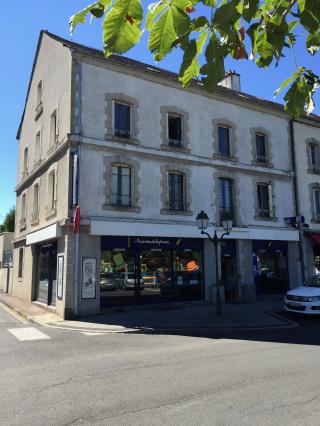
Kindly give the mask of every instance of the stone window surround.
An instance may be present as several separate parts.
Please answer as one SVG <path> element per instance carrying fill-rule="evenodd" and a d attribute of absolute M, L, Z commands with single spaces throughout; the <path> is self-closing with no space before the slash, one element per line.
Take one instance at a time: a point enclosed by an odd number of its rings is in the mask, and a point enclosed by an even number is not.
<path fill-rule="evenodd" d="M 105 201 L 103 205 L 104 210 L 120 211 L 125 212 L 135 212 L 139 213 L 142 209 L 139 207 L 140 195 L 140 163 L 123 154 L 111 156 L 106 156 L 103 158 L 104 170 L 103 176 L 104 184 L 104 197 Z M 111 186 L 112 176 L 112 166 L 120 166 L 131 167 L 131 206 L 121 206 L 112 204 L 111 199 L 111 194 L 112 190 Z"/>
<path fill-rule="evenodd" d="M 311 223 L 320 223 L 320 216 L 318 219 L 316 216 L 316 210 L 315 205 L 314 192 L 315 190 L 319 190 L 320 192 L 320 184 L 319 182 L 315 182 L 308 185 L 309 189 L 309 199 L 311 210 L 310 208 L 311 214 Z"/>
<path fill-rule="evenodd" d="M 190 153 L 190 147 L 189 149 L 190 144 L 189 135 L 189 114 L 185 111 L 174 106 L 161 106 L 160 109 L 161 117 L 160 121 L 161 135 L 161 140 L 162 142 L 160 147 L 165 150 L 182 152 L 186 153 Z M 181 147 L 175 147 L 169 145 L 168 131 L 168 117 L 169 115 L 181 117 L 182 121 L 182 130 Z"/>
<path fill-rule="evenodd" d="M 213 158 L 229 161 L 238 161 L 237 154 L 237 128 L 236 124 L 224 118 L 217 119 L 212 119 L 213 131 L 213 153 L 214 151 Z M 224 156 L 219 153 L 219 135 L 218 128 L 222 127 L 230 129 L 229 130 L 230 156 Z"/>
<path fill-rule="evenodd" d="M 55 108 L 50 115 L 49 132 L 49 141 L 48 154 L 51 154 L 54 150 L 56 146 L 59 142 L 59 117 L 58 108 Z M 55 139 L 54 143 L 52 143 L 51 138 L 51 134 L 52 118 L 55 113 L 56 120 L 55 127 Z"/>
<path fill-rule="evenodd" d="M 46 220 L 48 220 L 57 215 L 57 192 L 58 184 L 57 186 L 58 180 L 58 170 L 57 163 L 53 163 L 50 167 L 47 172 L 47 184 L 46 189 L 47 187 L 46 202 L 45 210 L 46 212 Z M 54 188 L 54 206 L 53 208 L 49 207 L 49 202 L 51 201 L 49 198 L 51 194 L 50 195 L 49 184 L 49 176 L 52 175 L 53 173 L 55 177 Z"/>
<path fill-rule="evenodd" d="M 40 191 L 41 179 L 39 176 L 39 178 L 35 180 L 32 186 L 33 190 L 32 191 L 32 202 L 31 221 L 31 225 L 35 225 L 39 223 L 40 202 Z M 35 215 L 34 208 L 34 193 L 36 184 L 38 187 L 38 210 Z"/>
<path fill-rule="evenodd" d="M 254 212 L 254 218 L 255 220 L 264 221 L 274 221 L 274 222 L 278 221 L 278 219 L 275 214 L 276 209 L 275 208 L 275 182 L 270 180 L 271 179 L 261 178 L 258 177 L 253 179 L 253 184 Z M 258 185 L 271 185 L 272 191 L 272 198 L 271 203 L 273 211 L 273 216 L 266 217 L 264 216 L 260 216 L 259 214 L 258 193 L 257 191 Z M 269 201 L 269 206 L 270 204 L 270 199 Z"/>
<path fill-rule="evenodd" d="M 253 157 L 252 164 L 253 164 L 257 166 L 264 167 L 273 167 L 272 158 L 272 152 L 271 145 L 272 147 L 271 138 L 271 133 L 264 128 L 262 127 L 254 127 L 250 129 L 251 137 L 252 159 Z M 256 140 L 256 135 L 263 135 L 265 138 L 266 161 L 267 162 L 261 162 L 257 161 Z"/>
<path fill-rule="evenodd" d="M 214 173 L 214 181 L 216 190 L 214 192 L 214 196 L 216 208 L 216 212 L 215 217 L 217 226 L 220 226 L 220 190 L 219 179 L 229 179 L 232 183 L 232 194 L 233 204 L 234 222 L 233 226 L 237 226 L 237 227 L 241 226 L 240 203 L 240 180 L 238 175 L 234 173 L 225 171 L 219 171 Z"/>
<path fill-rule="evenodd" d="M 35 135 L 34 142 L 34 146 L 36 147 L 36 143 L 37 135 L 40 134 L 40 138 L 39 153 L 39 157 L 40 158 L 36 159 L 36 148 L 34 150 L 34 156 L 33 163 L 33 167 L 37 167 L 41 162 L 41 161 L 43 142 L 42 137 L 43 139 L 43 126 L 42 126 L 36 130 Z"/>
<path fill-rule="evenodd" d="M 29 149 L 29 146 L 28 144 L 24 146 L 22 156 L 22 165 L 21 169 L 22 175 L 22 179 L 26 178 L 28 176 L 29 172 L 30 153 Z M 25 152 L 27 152 L 27 158 L 25 163 L 25 161 Z"/>
<path fill-rule="evenodd" d="M 138 137 L 139 135 L 139 101 L 123 93 L 115 92 L 117 93 L 105 93 L 105 112 L 106 116 L 105 123 L 105 140 L 113 140 L 121 142 L 137 144 L 139 143 Z M 130 106 L 130 138 L 125 138 L 114 134 L 114 103 L 117 102 Z"/>
<path fill-rule="evenodd" d="M 189 168 L 183 166 L 179 163 L 171 163 L 171 164 L 160 165 L 161 180 L 160 183 L 160 191 L 161 203 L 162 207 L 160 211 L 160 215 L 169 215 L 188 216 L 192 216 L 193 212 L 189 209 L 192 204 L 191 187 L 191 172 Z M 169 194 L 169 184 L 168 186 L 169 173 L 177 173 L 183 175 L 183 203 L 188 209 L 183 211 L 177 210 L 171 210 L 168 208 Z"/>
<path fill-rule="evenodd" d="M 36 94 L 36 101 L 35 116 L 35 120 L 37 120 L 39 118 L 43 111 L 43 93 L 44 89 L 43 84 L 43 79 L 39 80 L 39 81 L 37 85 Z M 39 87 L 41 87 L 41 95 L 39 100 L 39 98 Z"/>
<path fill-rule="evenodd" d="M 20 218 L 19 225 L 20 231 L 23 231 L 25 228 L 26 230 L 27 211 L 28 205 L 28 188 L 21 193 L 20 213 Z M 23 210 L 23 208 L 23 199 L 25 199 L 25 205 Z"/>
<path fill-rule="evenodd" d="M 311 158 L 311 154 L 310 149 L 312 145 L 317 146 L 319 150 L 319 155 L 320 153 L 320 141 L 319 141 L 314 138 L 310 138 L 306 139 L 306 150 L 308 166 L 308 173 L 315 174 L 320 174 L 320 167 L 318 168 L 314 168 L 312 165 Z"/>

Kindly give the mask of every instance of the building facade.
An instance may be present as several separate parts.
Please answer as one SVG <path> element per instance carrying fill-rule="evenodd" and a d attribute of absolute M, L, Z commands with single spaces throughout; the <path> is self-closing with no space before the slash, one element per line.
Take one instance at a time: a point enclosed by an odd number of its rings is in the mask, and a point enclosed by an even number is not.
<path fill-rule="evenodd" d="M 121 57 L 104 58 L 100 51 L 73 43 L 43 31 L 40 37 L 23 115 L 19 129 L 19 168 L 14 256 L 13 294 L 47 305 L 66 318 L 99 312 L 104 307 L 132 304 L 159 303 L 164 301 L 201 300 L 214 302 L 215 269 L 213 244 L 201 235 L 194 221 L 200 210 L 205 210 L 210 218 L 209 233 L 222 233 L 221 221 L 225 218 L 233 219 L 233 229 L 221 245 L 219 260 L 222 296 L 228 301 L 252 302 L 258 294 L 280 293 L 300 282 L 302 274 L 302 259 L 307 257 L 302 229 L 289 225 L 285 218 L 300 216 L 305 194 L 303 180 L 316 184 L 300 161 L 300 154 L 306 156 L 309 139 L 319 141 L 319 120 L 315 117 L 292 122 L 279 105 L 241 93 L 238 76 L 234 74 L 214 94 L 207 94 L 196 81 L 187 89 L 181 89 L 176 74 Z M 311 222 L 312 205 L 304 215 Z M 235 80 L 237 90 L 228 87 Z M 295 162 L 302 168 L 295 173 Z"/>
<path fill-rule="evenodd" d="M 12 268 L 13 264 L 12 260 L 13 254 L 13 232 L 2 232 L 0 235 L 0 291 L 8 293 L 12 290 Z"/>

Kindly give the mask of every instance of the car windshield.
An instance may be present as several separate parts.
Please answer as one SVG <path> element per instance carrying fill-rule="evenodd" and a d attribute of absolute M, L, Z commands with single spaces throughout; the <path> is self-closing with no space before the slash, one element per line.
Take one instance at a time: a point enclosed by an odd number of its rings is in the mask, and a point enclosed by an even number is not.
<path fill-rule="evenodd" d="M 320 288 L 320 275 L 316 275 L 318 276 L 314 276 L 305 282 L 303 285 L 309 287 L 316 287 Z"/>

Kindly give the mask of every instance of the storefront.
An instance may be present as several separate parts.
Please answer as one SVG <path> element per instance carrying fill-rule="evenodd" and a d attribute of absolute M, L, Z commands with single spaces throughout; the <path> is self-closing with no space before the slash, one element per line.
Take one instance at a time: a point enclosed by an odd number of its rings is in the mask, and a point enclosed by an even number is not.
<path fill-rule="evenodd" d="M 57 263 L 57 242 L 51 242 L 44 244 L 40 244 L 35 247 L 36 257 L 36 271 L 35 280 L 36 300 L 46 304 L 47 305 L 55 306 L 56 302 L 56 291 Z"/>
<path fill-rule="evenodd" d="M 288 245 L 287 241 L 279 241 L 255 240 L 252 242 L 253 254 L 254 280 L 255 280 L 256 294 L 258 295 L 275 294 L 284 293 L 289 287 L 288 260 L 287 261 Z"/>
<path fill-rule="evenodd" d="M 138 304 L 159 303 L 169 301 L 195 300 L 204 298 L 203 273 L 203 239 L 195 239 L 144 237 L 114 237 L 102 236 L 101 243 L 100 286 L 101 306 L 127 305 Z"/>

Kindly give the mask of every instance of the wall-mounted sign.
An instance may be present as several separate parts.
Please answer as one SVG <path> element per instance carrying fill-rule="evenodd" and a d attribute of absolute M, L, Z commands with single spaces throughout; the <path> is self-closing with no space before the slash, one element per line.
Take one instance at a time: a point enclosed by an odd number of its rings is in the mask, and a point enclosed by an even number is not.
<path fill-rule="evenodd" d="M 97 262 L 96 258 L 82 258 L 82 271 L 81 294 L 81 299 L 96 299 L 96 268 Z"/>
<path fill-rule="evenodd" d="M 58 256 L 57 278 L 57 298 L 61 300 L 63 297 L 63 283 L 64 265 L 64 256 Z"/>

